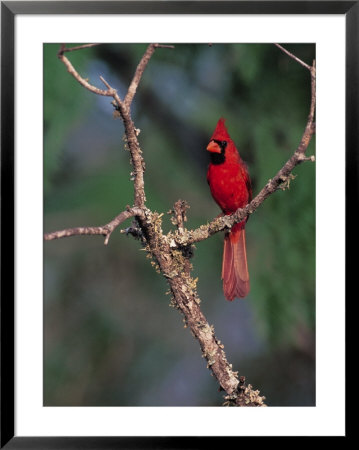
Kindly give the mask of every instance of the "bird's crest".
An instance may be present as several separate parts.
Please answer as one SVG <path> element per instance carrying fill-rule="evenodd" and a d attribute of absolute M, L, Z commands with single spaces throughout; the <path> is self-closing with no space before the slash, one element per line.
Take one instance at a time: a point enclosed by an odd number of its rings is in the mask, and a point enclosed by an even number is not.
<path fill-rule="evenodd" d="M 218 121 L 216 128 L 211 138 L 213 140 L 226 140 L 231 139 L 229 134 L 225 125 L 225 120 L 222 116 Z"/>

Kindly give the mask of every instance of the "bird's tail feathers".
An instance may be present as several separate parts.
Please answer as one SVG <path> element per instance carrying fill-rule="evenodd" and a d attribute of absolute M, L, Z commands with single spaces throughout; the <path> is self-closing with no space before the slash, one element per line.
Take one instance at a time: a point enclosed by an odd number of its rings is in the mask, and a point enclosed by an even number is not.
<path fill-rule="evenodd" d="M 224 294 L 227 300 L 232 301 L 235 297 L 242 298 L 247 296 L 250 289 L 249 277 L 246 252 L 246 248 L 245 229 L 238 224 L 233 227 L 231 232 L 225 235 L 222 268 L 222 277 Z"/>

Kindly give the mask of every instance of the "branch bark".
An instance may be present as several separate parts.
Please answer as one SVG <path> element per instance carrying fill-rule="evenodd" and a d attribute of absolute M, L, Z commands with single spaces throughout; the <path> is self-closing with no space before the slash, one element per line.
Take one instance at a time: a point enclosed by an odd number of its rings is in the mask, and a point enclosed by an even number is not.
<path fill-rule="evenodd" d="M 64 53 L 73 50 L 78 50 L 97 44 L 86 44 L 68 49 L 62 44 L 58 56 L 69 72 L 80 84 L 91 92 L 100 95 L 113 97 L 113 103 L 124 124 L 126 142 L 130 151 L 134 182 L 134 207 L 128 208 L 106 225 L 98 227 L 78 227 L 45 234 L 45 241 L 75 235 L 104 235 L 106 245 L 111 234 L 128 217 L 136 217 L 145 247 L 157 270 L 167 279 L 172 297 L 172 305 L 182 313 L 186 324 L 199 343 L 208 367 L 216 378 L 221 388 L 226 394 L 225 405 L 246 406 L 265 406 L 264 399 L 250 384 L 246 385 L 245 378 L 234 371 L 225 354 L 224 347 L 215 335 L 213 326 L 209 325 L 200 308 L 200 300 L 196 289 L 197 279 L 193 279 L 191 275 L 192 267 L 190 259 L 192 255 L 192 244 L 205 240 L 214 234 L 225 229 L 229 229 L 235 224 L 254 212 L 268 197 L 279 189 L 286 189 L 293 177 L 292 172 L 296 166 L 305 161 L 315 161 L 313 156 L 307 157 L 305 154 L 315 130 L 314 120 L 316 92 L 316 78 L 315 61 L 311 67 L 279 45 L 275 44 L 278 48 L 309 71 L 311 78 L 311 99 L 308 119 L 301 141 L 291 157 L 277 173 L 262 189 L 250 203 L 229 216 L 222 216 L 194 230 L 185 229 L 187 202 L 179 200 L 172 209 L 173 216 L 172 222 L 177 228 L 165 235 L 162 230 L 162 216 L 147 209 L 143 174 L 145 166 L 141 148 L 137 139 L 137 131 L 131 117 L 130 108 L 146 67 L 158 47 L 173 48 L 173 46 L 150 44 L 147 48 L 137 67 L 123 101 L 107 81 L 100 77 L 107 90 L 100 89 L 92 85 L 77 72 Z"/>
<path fill-rule="evenodd" d="M 127 210 L 122 212 L 107 224 L 102 226 L 89 226 L 70 228 L 49 233 L 45 233 L 44 238 L 47 241 L 58 239 L 65 237 L 75 236 L 80 235 L 100 235 L 105 236 L 105 245 L 107 245 L 110 237 L 113 231 L 123 222 L 128 218 L 136 216 L 141 217 L 143 213 L 141 209 L 137 208 L 128 208 Z"/>

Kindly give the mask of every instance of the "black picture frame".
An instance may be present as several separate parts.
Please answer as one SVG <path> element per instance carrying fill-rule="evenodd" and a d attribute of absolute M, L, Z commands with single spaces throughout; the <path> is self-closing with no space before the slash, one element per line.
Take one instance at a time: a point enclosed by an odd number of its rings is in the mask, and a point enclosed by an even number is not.
<path fill-rule="evenodd" d="M 346 292 L 351 292 L 355 278 L 351 273 L 354 269 L 349 263 L 353 249 L 355 221 L 349 219 L 348 204 L 357 201 L 358 183 L 358 162 L 359 134 L 357 130 L 359 103 L 359 1 L 166 1 L 118 1 L 114 2 L 98 1 L 52 1 L 6 1 L 1 3 L 1 190 L 2 197 L 1 208 L 1 366 L 1 448 L 12 449 L 29 449 L 126 448 L 196 448 L 210 445 L 223 444 L 222 440 L 234 440 L 238 438 L 208 437 L 91 437 L 27 437 L 14 435 L 15 410 L 14 405 L 14 281 L 14 144 L 14 50 L 15 16 L 19 14 L 177 14 L 333 14 L 345 15 L 346 23 Z"/>

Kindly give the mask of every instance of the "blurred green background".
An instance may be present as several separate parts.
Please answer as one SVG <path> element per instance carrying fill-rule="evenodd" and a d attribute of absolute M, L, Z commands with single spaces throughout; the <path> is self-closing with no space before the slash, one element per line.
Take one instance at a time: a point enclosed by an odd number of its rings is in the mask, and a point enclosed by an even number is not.
<path fill-rule="evenodd" d="M 101 236 L 80 236 L 44 243 L 44 405 L 51 406 L 217 406 L 224 400 L 217 383 L 206 368 L 198 343 L 184 326 L 181 315 L 169 305 L 166 281 L 152 269 L 137 240 L 115 231 L 106 247 Z M 172 226 L 167 212 L 180 197 L 189 203 L 187 228 L 194 228 L 210 220 L 220 212 L 212 198 L 206 180 L 208 157 L 205 148 L 220 116 L 224 116 L 230 134 L 248 165 L 255 195 L 289 158 L 299 143 L 306 123 L 310 101 L 310 76 L 308 71 L 270 44 L 191 45 L 179 44 L 173 49 L 157 49 L 145 71 L 132 107 L 132 112 L 146 163 L 145 182 L 148 208 L 164 213 L 164 230 Z M 269 406 L 315 406 L 315 164 L 306 163 L 298 166 L 289 190 L 276 192 L 251 216 L 246 228 L 251 291 L 247 299 L 228 302 L 224 298 L 220 281 L 223 233 L 198 244 L 192 261 L 203 311 L 222 343 L 233 368 L 265 396 Z M 44 46 L 44 232 L 84 225 L 104 225 L 133 202 L 133 185 L 130 179 L 129 153 L 124 149 L 122 122 L 114 117 L 110 98 L 96 96 L 83 88 L 71 77 L 56 56 L 60 45 L 48 44 Z M 123 96 L 146 45 L 108 44 L 66 54 L 81 75 L 100 88 L 100 74 Z M 282 45 L 310 65 L 315 56 L 315 45 Z M 314 154 L 314 138 L 307 153 Z"/>

